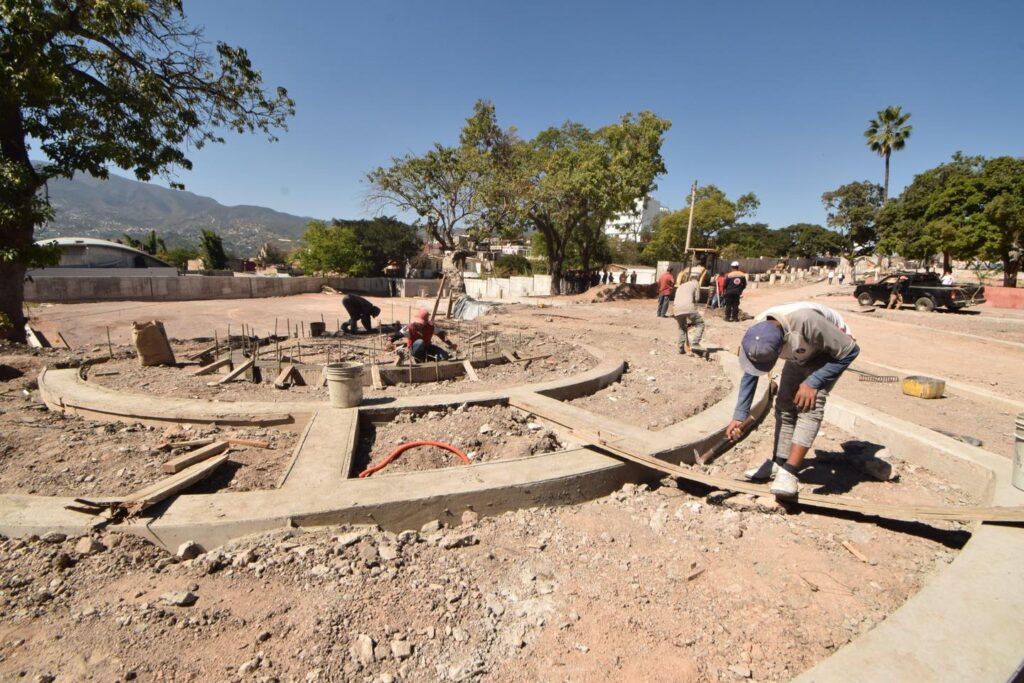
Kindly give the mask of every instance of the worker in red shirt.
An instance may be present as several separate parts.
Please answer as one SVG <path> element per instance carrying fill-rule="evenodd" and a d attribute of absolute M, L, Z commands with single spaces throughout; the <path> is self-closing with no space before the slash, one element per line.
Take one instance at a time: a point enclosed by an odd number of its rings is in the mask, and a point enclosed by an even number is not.
<path fill-rule="evenodd" d="M 675 283 L 674 274 L 674 268 L 670 265 L 666 270 L 658 279 L 658 291 L 659 295 L 657 311 L 657 317 L 667 317 L 668 306 L 672 298 Z"/>
<path fill-rule="evenodd" d="M 426 360 L 448 360 L 450 356 L 448 352 L 432 343 L 434 335 L 440 339 L 453 351 L 457 350 L 457 345 L 448 339 L 447 333 L 443 329 L 437 328 L 430 319 L 430 312 L 425 308 L 421 308 L 415 313 L 413 321 L 407 325 L 407 348 L 410 356 L 418 362 L 422 362 Z"/>

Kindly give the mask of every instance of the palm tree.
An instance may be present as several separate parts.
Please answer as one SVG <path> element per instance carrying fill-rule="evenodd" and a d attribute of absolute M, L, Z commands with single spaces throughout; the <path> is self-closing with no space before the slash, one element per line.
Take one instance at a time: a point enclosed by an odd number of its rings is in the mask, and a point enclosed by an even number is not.
<path fill-rule="evenodd" d="M 906 124 L 910 117 L 911 113 L 903 113 L 900 106 L 890 106 L 877 113 L 877 118 L 870 120 L 868 129 L 864 132 L 869 148 L 884 158 L 885 162 L 885 171 L 883 197 L 883 204 L 888 198 L 890 157 L 892 152 L 902 150 L 912 131 L 912 126 Z"/>

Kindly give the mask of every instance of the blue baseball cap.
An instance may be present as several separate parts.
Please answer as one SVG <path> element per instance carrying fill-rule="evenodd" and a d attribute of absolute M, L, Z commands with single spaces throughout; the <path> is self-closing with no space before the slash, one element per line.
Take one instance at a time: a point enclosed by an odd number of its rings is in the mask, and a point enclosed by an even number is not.
<path fill-rule="evenodd" d="M 741 367 L 745 373 L 756 376 L 766 375 L 774 366 L 781 352 L 784 340 L 784 334 L 781 328 L 769 321 L 762 321 L 749 328 L 743 337 L 738 357 Z"/>

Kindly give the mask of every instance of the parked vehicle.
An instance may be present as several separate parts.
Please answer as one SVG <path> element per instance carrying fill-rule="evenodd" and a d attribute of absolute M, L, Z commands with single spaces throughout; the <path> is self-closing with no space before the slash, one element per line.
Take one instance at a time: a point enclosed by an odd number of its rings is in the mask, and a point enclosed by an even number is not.
<path fill-rule="evenodd" d="M 872 305 L 876 302 L 888 303 L 893 286 L 899 278 L 907 278 L 900 286 L 904 306 L 913 305 L 918 311 L 931 311 L 942 306 L 951 311 L 956 311 L 968 306 L 978 305 L 985 302 L 983 286 L 967 284 L 942 285 L 938 274 L 934 272 L 900 272 L 888 276 L 875 283 L 857 285 L 854 294 L 859 304 L 866 306 Z"/>

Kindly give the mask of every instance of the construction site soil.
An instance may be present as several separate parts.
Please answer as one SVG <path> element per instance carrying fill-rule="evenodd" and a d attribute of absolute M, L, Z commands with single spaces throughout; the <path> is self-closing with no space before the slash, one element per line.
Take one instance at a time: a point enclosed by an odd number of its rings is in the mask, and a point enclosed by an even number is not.
<path fill-rule="evenodd" d="M 327 399 L 327 388 L 314 381 L 305 385 L 292 386 L 284 390 L 275 388 L 274 380 L 278 373 L 277 363 L 262 370 L 262 382 L 254 383 L 245 376 L 224 384 L 217 383 L 227 372 L 195 376 L 199 364 L 141 367 L 133 350 L 127 347 L 114 347 L 114 359 L 89 369 L 88 379 L 102 386 L 128 392 L 144 391 L 149 394 L 226 401 L 273 401 L 278 402 Z M 502 362 L 476 369 L 477 381 L 471 380 L 464 375 L 452 379 L 388 385 L 378 390 L 371 386 L 364 386 L 364 396 L 371 399 L 483 390 L 549 380 L 583 372 L 596 366 L 596 359 L 584 350 L 574 345 L 560 343 L 544 334 L 532 332 L 499 337 L 498 346 L 490 346 L 486 351 L 489 357 L 500 354 L 501 347 L 516 351 L 522 359 L 537 358 L 529 362 Z M 367 360 L 375 337 L 346 336 L 348 346 L 339 347 L 336 339 L 301 340 L 303 363 L 322 364 L 328 361 L 327 348 L 332 350 L 329 360 Z M 178 361 L 211 345 L 206 341 L 175 341 L 172 345 Z M 386 353 L 377 346 L 376 358 L 387 361 L 382 367 L 390 366 L 396 357 L 389 347 Z M 472 352 L 465 350 L 459 358 L 484 358 L 485 347 L 481 346 Z M 275 358 L 274 347 L 270 346 L 260 355 L 269 359 Z M 365 353 L 353 345 L 365 343 Z"/>
<path fill-rule="evenodd" d="M 56 536 L 0 541 L 0 583 L 3 587 L 0 676 L 38 680 L 284 681 L 627 681 L 788 680 L 885 618 L 953 557 L 968 535 L 959 527 L 905 525 L 897 529 L 813 514 L 787 515 L 772 501 L 683 490 L 668 480 L 650 485 L 629 485 L 605 499 L 567 507 L 522 510 L 483 520 L 467 511 L 459 528 L 433 525 L 396 534 L 369 528 L 294 529 L 242 539 L 183 562 L 140 541 L 110 533 L 86 540 Z M 907 502 L 965 501 L 967 497 L 922 468 L 902 468 L 899 483 L 866 482 L 837 462 L 829 464 L 858 498 Z M 726 472 L 762 455 L 765 427 L 713 466 Z M 825 427 L 819 450 L 834 451 L 850 437 Z"/>
<path fill-rule="evenodd" d="M 366 422 L 361 424 L 359 441 L 354 459 L 354 474 L 382 464 L 389 454 L 403 444 L 426 440 L 442 442 L 460 449 L 472 463 L 520 457 L 555 451 L 563 448 L 556 434 L 516 409 L 503 406 L 460 406 L 449 410 L 420 413 L 400 412 L 394 420 L 386 422 Z M 432 445 L 408 449 L 375 476 L 383 476 L 389 473 L 435 469 L 466 464 L 457 455 Z"/>
<path fill-rule="evenodd" d="M 196 439 L 232 437 L 268 442 L 269 449 L 230 445 L 228 461 L 209 478 L 192 488 L 190 492 L 241 491 L 273 488 L 287 465 L 298 436 L 290 432 L 253 428 L 222 428 L 203 425 L 185 425 L 163 428 L 134 423 L 100 422 L 47 410 L 36 391 L 35 376 L 45 359 L 65 357 L 64 353 L 49 350 L 37 352 L 19 351 L 0 353 L 0 367 L 25 373 L 0 384 L 0 491 L 7 493 L 93 497 L 106 494 L 119 495 L 129 493 L 166 476 L 161 468 L 164 462 L 184 452 L 180 449 L 156 450 L 161 443 Z"/>
<path fill-rule="evenodd" d="M 241 539 L 183 561 L 139 540 L 109 531 L 85 539 L 52 535 L 0 541 L 0 679 L 128 681 L 473 681 L 788 681 L 885 619 L 948 564 L 970 536 L 968 524 L 880 522 L 838 514 L 790 513 L 769 497 L 731 495 L 653 477 L 648 484 L 630 485 L 595 501 L 559 507 L 525 509 L 485 519 L 468 510 L 454 529 L 434 524 L 400 533 L 345 527 L 290 529 Z M 622 353 L 630 369 L 620 382 L 575 405 L 654 430 L 691 413 L 729 387 L 717 364 L 675 353 L 675 321 L 655 318 L 653 300 L 582 305 L 561 296 L 552 307 L 503 306 L 491 314 L 506 328 L 537 330 L 560 342 L 584 343 Z M 108 431 L 98 423 L 54 416 L 43 408 L 33 381 L 41 363 L 73 360 L 66 351 L 0 353 L 0 479 L 4 491 L 26 493 L 33 471 L 11 462 L 33 459 L 52 470 L 30 441 L 53 431 L 40 442 L 53 453 L 65 435 L 83 437 L 61 453 L 78 478 L 92 473 L 90 458 L 108 445 L 150 447 L 164 438 L 163 431 Z M 801 474 L 804 490 L 886 503 L 963 505 L 980 502 L 970 490 L 825 424 Z M 967 336 L 933 334 L 931 318 L 917 327 L 851 315 L 865 356 L 1020 396 L 1018 350 Z M 446 415 L 374 425 L 374 443 L 361 446 L 371 460 L 403 439 L 480 440 L 479 453 L 511 451 L 514 430 L 519 453 L 530 446 L 531 427 L 514 410 L 466 408 Z M 958 396 L 930 402 L 894 394 L 896 386 L 868 385 L 846 375 L 834 391 L 912 422 L 977 436 L 1002 453 L 1006 443 L 978 430 L 1009 432 L 1012 424 L 986 404 Z M 756 431 L 705 469 L 732 477 L 769 456 L 773 423 L 770 415 Z M 219 397 L 302 400 L 302 387 L 281 391 L 240 382 Z M 706 345 L 734 349 L 746 327 L 709 317 Z M 793 293 L 749 292 L 751 310 L 820 293 L 821 287 Z M 446 457 L 417 464 L 412 450 L 377 475 L 452 463 Z M 177 323 L 185 328 L 196 310 L 219 316 L 222 304 L 193 302 Z M 483 385 L 454 381 L 455 389 L 423 384 L 426 393 L 450 393 Z M 153 385 L 139 389 L 126 382 L 123 390 L 159 393 Z M 311 308 L 325 298 L 312 294 L 301 301 Z M 89 323 L 102 334 L 104 318 Z M 106 356 L 106 344 L 89 353 Z M 484 419 L 493 432 L 480 435 Z"/>

